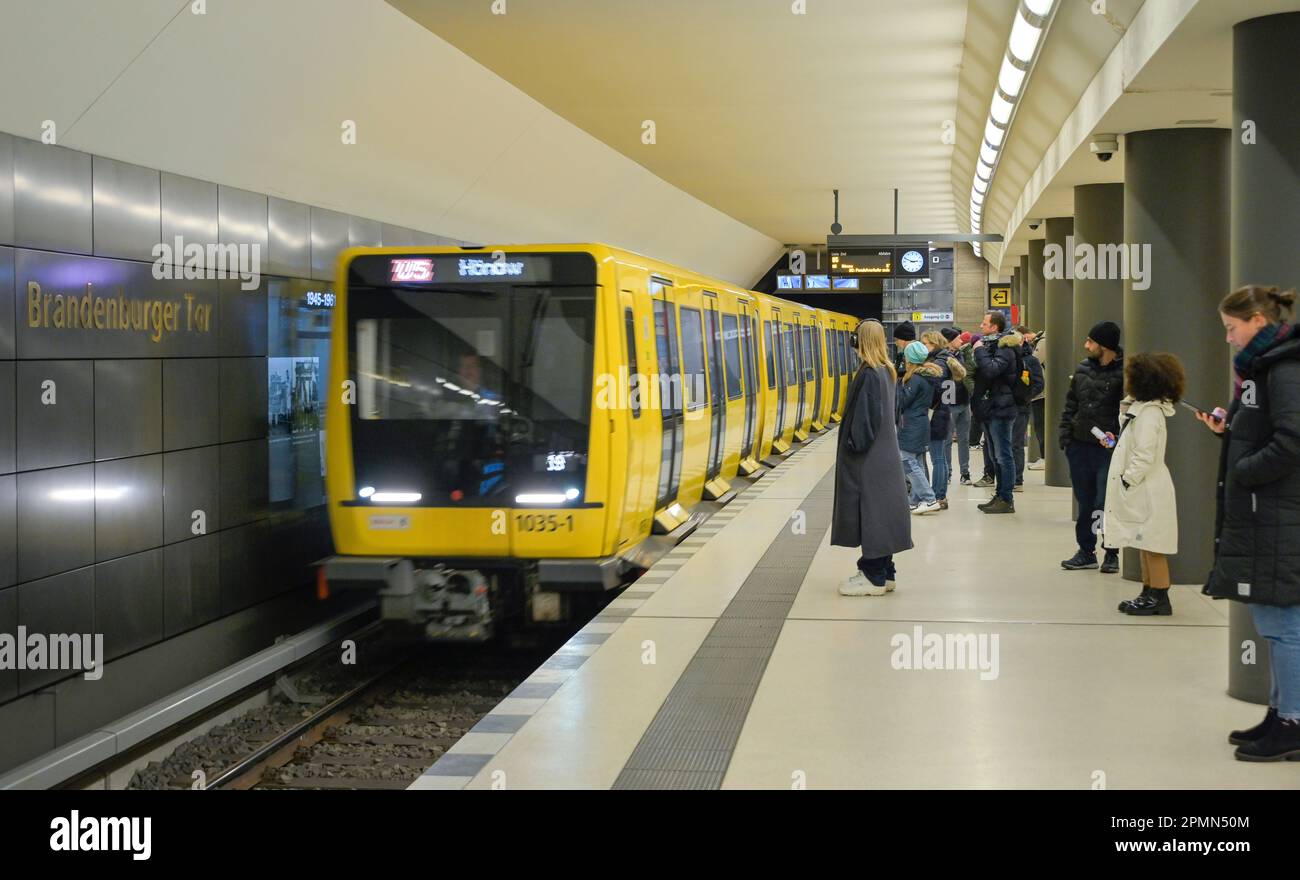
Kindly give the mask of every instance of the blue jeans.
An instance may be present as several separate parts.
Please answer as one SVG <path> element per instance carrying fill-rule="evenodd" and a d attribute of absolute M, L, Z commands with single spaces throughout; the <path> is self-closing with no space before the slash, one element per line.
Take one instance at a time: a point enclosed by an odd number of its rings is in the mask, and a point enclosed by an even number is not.
<path fill-rule="evenodd" d="M 874 558 L 860 557 L 858 561 L 858 570 L 872 582 L 879 580 L 893 580 L 897 577 L 892 555 L 884 557 Z"/>
<path fill-rule="evenodd" d="M 947 487 L 950 477 L 950 458 L 951 436 L 940 440 L 929 440 L 929 453 L 932 464 L 932 472 L 931 476 L 933 493 L 937 499 L 945 499 Z"/>
<path fill-rule="evenodd" d="M 969 466 L 970 430 L 971 416 L 969 404 L 960 406 L 954 405 L 950 407 L 952 422 L 957 438 L 959 473 L 967 477 L 970 473 Z M 951 474 L 951 443 L 945 451 L 945 460 L 949 466 L 949 474 Z"/>
<path fill-rule="evenodd" d="M 920 503 L 929 504 L 935 502 L 935 495 L 930 485 L 921 462 L 922 453 L 913 453 L 901 450 L 901 455 L 905 473 L 911 485 L 909 500 L 912 505 Z"/>
<path fill-rule="evenodd" d="M 994 447 L 996 470 L 996 495 L 1008 502 L 1013 502 L 1013 490 L 1015 478 L 1015 469 L 1012 445 L 1012 434 L 1015 418 L 993 418 L 987 421 L 988 437 Z"/>
<path fill-rule="evenodd" d="M 1078 513 L 1076 521 L 1076 540 L 1080 549 L 1088 553 L 1096 553 L 1097 531 L 1104 508 L 1109 467 L 1113 450 L 1105 448 L 1095 441 L 1074 441 L 1064 449 L 1068 462 L 1073 494 L 1078 503 Z"/>
<path fill-rule="evenodd" d="M 1300 720 L 1300 606 L 1274 606 L 1251 604 L 1251 610 L 1255 626 L 1260 635 L 1269 643 L 1272 681 L 1269 705 L 1277 710 L 1280 717 L 1290 720 Z"/>

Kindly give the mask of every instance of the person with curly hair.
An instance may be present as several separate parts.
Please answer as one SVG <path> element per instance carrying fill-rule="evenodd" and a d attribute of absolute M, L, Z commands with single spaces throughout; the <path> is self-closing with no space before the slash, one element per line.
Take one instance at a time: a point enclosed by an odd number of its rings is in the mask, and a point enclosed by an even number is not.
<path fill-rule="evenodd" d="M 1177 552 L 1178 528 L 1175 487 L 1165 460 L 1167 433 L 1165 421 L 1175 413 L 1174 405 L 1181 399 L 1187 382 L 1183 365 L 1176 356 L 1162 353 L 1141 353 L 1129 359 L 1125 366 L 1126 413 L 1121 417 L 1119 439 L 1109 463 L 1103 513 L 1103 545 L 1108 551 L 1131 547 L 1139 550 L 1143 588 L 1139 597 L 1121 602 L 1117 610 L 1130 615 L 1171 615 L 1173 610 L 1169 599 L 1170 578 L 1168 556 Z"/>

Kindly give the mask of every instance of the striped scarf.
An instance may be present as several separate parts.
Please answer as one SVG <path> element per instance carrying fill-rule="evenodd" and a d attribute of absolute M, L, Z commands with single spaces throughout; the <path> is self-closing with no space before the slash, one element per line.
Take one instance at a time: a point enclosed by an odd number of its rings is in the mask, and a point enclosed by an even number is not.
<path fill-rule="evenodd" d="M 1251 372 L 1255 361 L 1259 356 L 1273 347 L 1291 338 L 1295 328 L 1287 323 L 1267 325 L 1259 330 L 1249 343 L 1233 357 L 1235 397 L 1240 399 L 1243 381 L 1246 375 Z"/>

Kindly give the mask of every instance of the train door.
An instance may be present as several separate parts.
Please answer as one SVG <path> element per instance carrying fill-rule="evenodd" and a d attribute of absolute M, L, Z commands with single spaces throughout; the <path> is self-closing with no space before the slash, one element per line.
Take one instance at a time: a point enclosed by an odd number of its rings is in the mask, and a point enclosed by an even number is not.
<path fill-rule="evenodd" d="M 722 334 L 717 305 L 717 296 L 705 292 L 704 301 L 705 343 L 711 412 L 711 430 L 705 478 L 706 488 L 706 497 L 711 493 L 706 485 L 717 478 L 721 471 L 725 446 L 724 440 L 726 427 L 726 405 L 727 399 L 723 369 Z"/>
<path fill-rule="evenodd" d="M 782 325 L 780 310 L 774 308 L 772 321 L 770 325 L 770 346 L 775 359 L 775 375 L 777 407 L 773 438 L 774 447 L 779 454 L 784 452 L 790 447 L 784 439 L 787 402 L 787 347 L 789 342 L 788 325 Z"/>
<path fill-rule="evenodd" d="M 643 372 L 653 362 L 649 349 L 652 339 L 649 303 L 642 294 L 645 289 L 645 276 L 619 269 L 619 335 L 622 339 L 623 360 L 620 366 L 626 368 L 626 381 L 623 387 L 617 389 L 619 395 L 626 394 L 626 404 L 621 398 L 616 403 L 627 410 L 626 426 L 628 431 L 626 487 L 622 522 L 619 526 L 619 545 L 641 538 L 650 529 L 649 516 L 644 513 L 651 500 L 648 496 L 656 462 L 651 442 L 645 442 L 654 436 L 645 423 L 654 413 L 642 411 L 652 408 L 648 385 Z"/>
<path fill-rule="evenodd" d="M 809 355 L 806 349 L 806 328 L 799 324 L 797 315 L 793 329 L 794 377 L 798 392 L 796 415 L 794 422 L 795 439 L 801 442 L 808 440 L 808 432 L 804 429 L 805 417 L 807 373 L 806 366 Z"/>
<path fill-rule="evenodd" d="M 755 437 L 757 420 L 758 382 L 757 335 L 758 319 L 754 314 L 751 306 L 741 303 L 738 321 L 744 377 L 745 412 L 740 459 L 740 472 L 747 474 L 753 473 L 757 468 L 754 456 Z"/>
<path fill-rule="evenodd" d="M 662 422 L 659 473 L 656 501 L 656 510 L 675 507 L 681 476 L 684 435 L 684 419 L 675 298 L 671 283 L 657 278 L 652 278 L 650 284 L 652 299 L 656 349 L 658 358 L 658 391 Z M 676 516 L 663 517 L 656 515 L 655 531 L 671 531 Z"/>
<path fill-rule="evenodd" d="M 812 417 L 813 428 L 819 431 L 826 429 L 822 419 L 822 392 L 824 365 L 822 346 L 821 323 L 814 317 L 814 322 L 809 331 L 814 371 L 814 391 Z"/>
<path fill-rule="evenodd" d="M 840 357 L 838 329 L 831 327 L 824 330 L 825 342 L 825 349 L 827 353 L 829 367 L 832 377 L 832 393 L 829 420 L 834 421 L 838 410 L 841 380 Z"/>

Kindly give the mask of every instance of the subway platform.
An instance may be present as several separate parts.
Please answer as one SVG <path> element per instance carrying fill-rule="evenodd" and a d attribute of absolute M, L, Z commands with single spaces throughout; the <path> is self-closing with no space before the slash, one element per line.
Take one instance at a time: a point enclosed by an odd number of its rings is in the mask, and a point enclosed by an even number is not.
<path fill-rule="evenodd" d="M 808 443 L 732 500 L 571 639 L 412 785 L 412 789 L 1091 788 L 1300 788 L 1300 763 L 1252 764 L 1235 761 L 1226 732 L 1258 722 L 1263 708 L 1228 697 L 1226 687 L 1227 605 L 1201 596 L 1198 586 L 1174 586 L 1172 618 L 1133 618 L 1115 609 L 1140 588 L 1117 575 L 1061 570 L 1059 561 L 1073 553 L 1070 490 L 1043 486 L 1043 471 L 1028 471 L 1015 516 L 983 516 L 976 507 L 990 491 L 954 483 L 949 492 L 950 510 L 913 519 L 914 550 L 896 556 L 898 589 L 882 597 L 842 598 L 836 588 L 854 569 L 855 551 L 829 545 L 836 440 L 834 429 Z M 979 473 L 979 452 L 972 450 L 972 471 Z"/>

